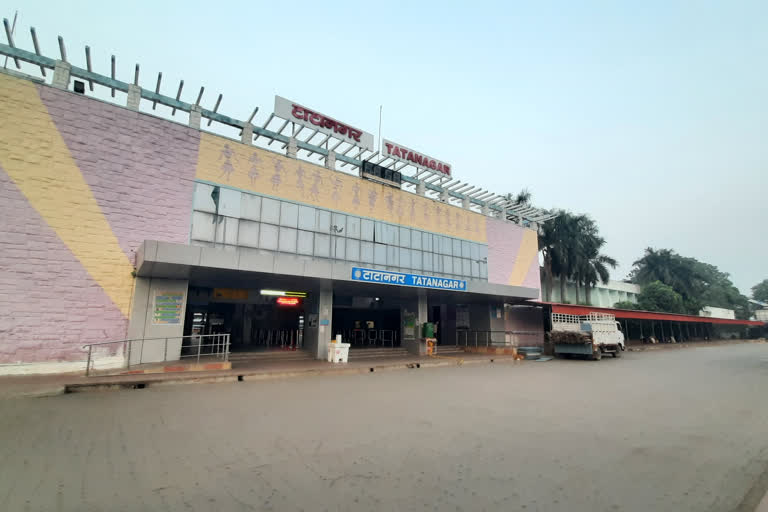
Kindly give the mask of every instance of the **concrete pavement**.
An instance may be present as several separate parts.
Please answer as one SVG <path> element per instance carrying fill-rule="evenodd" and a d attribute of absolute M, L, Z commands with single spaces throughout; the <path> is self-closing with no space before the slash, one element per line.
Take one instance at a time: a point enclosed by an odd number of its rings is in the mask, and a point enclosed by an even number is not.
<path fill-rule="evenodd" d="M 768 398 L 765 392 L 768 375 L 768 344 L 739 345 L 627 354 L 620 359 L 436 368 L 432 370 L 349 375 L 328 379 L 306 378 L 155 388 L 0 401 L 0 510 L 375 510 L 752 511 L 761 498 L 768 464 Z"/>

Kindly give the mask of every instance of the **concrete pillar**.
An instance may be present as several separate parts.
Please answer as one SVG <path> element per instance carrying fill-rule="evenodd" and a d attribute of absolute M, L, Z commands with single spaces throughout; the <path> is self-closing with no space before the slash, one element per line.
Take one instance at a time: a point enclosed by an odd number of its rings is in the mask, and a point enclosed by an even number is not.
<path fill-rule="evenodd" d="M 54 75 L 52 82 L 52 86 L 59 89 L 68 90 L 71 72 L 71 64 L 60 60 L 55 61 Z"/>
<path fill-rule="evenodd" d="M 325 158 L 325 167 L 326 169 L 335 170 L 336 158 L 335 152 L 331 151 L 330 150 L 328 154 Z"/>
<path fill-rule="evenodd" d="M 486 216 L 490 216 L 490 209 L 488 205 L 486 204 L 484 204 L 481 209 L 481 213 Z"/>
<path fill-rule="evenodd" d="M 189 114 L 189 126 L 196 129 L 200 129 L 201 123 L 201 107 L 197 106 L 193 106 Z"/>
<path fill-rule="evenodd" d="M 142 363 L 179 360 L 180 358 L 188 289 L 188 281 L 152 278 L 136 278 L 127 335 L 127 339 L 138 339 L 130 344 L 130 361 L 132 365 Z M 160 295 L 165 296 L 169 294 L 182 294 L 181 307 L 178 318 L 178 323 L 156 323 L 154 317 L 156 297 Z M 140 341 L 145 339 L 149 341 Z"/>
<path fill-rule="evenodd" d="M 440 193 L 440 201 L 447 203 L 449 200 L 449 194 L 447 190 L 443 189 Z"/>
<path fill-rule="evenodd" d="M 421 196 L 425 196 L 426 192 L 426 185 L 424 181 L 423 180 L 419 180 L 416 189 L 417 194 Z"/>
<path fill-rule="evenodd" d="M 538 233 L 538 223 L 534 222 L 531 222 L 529 226 L 530 229 Z"/>
<path fill-rule="evenodd" d="M 135 111 L 139 110 L 141 94 L 141 87 L 131 83 L 128 87 L 127 102 L 127 108 Z"/>
<path fill-rule="evenodd" d="M 241 141 L 243 144 L 252 145 L 253 143 L 253 127 L 249 122 L 243 126 L 241 136 Z"/>
<path fill-rule="evenodd" d="M 422 339 L 422 325 L 428 321 L 428 303 L 426 294 L 426 290 L 417 290 L 417 295 L 416 299 L 404 300 L 401 304 L 401 346 L 414 355 L 426 355 L 426 346 Z"/>
<path fill-rule="evenodd" d="M 465 197 L 463 198 L 462 199 L 462 207 L 465 209 L 470 209 L 470 199 L 469 197 Z"/>
<path fill-rule="evenodd" d="M 313 293 L 312 297 L 306 302 L 307 318 L 307 326 L 305 329 L 305 349 L 313 356 L 318 359 L 325 359 L 327 356 L 327 350 L 328 344 L 333 334 L 332 324 L 333 304 L 333 289 L 329 286 L 324 286 L 317 292 Z"/>
<path fill-rule="evenodd" d="M 287 153 L 286 153 L 289 158 L 297 158 L 297 154 L 298 150 L 297 141 L 293 136 L 289 140 L 287 147 Z"/>

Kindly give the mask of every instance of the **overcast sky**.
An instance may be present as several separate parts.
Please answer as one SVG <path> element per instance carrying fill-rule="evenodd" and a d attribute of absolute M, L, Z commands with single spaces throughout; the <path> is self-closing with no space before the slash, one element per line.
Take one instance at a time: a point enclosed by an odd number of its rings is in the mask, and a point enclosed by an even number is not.
<path fill-rule="evenodd" d="M 17 45 L 32 50 L 28 26 L 36 26 L 44 55 L 58 55 L 56 35 L 64 35 L 71 63 L 85 67 L 84 44 L 92 47 L 95 71 L 109 74 L 109 54 L 117 55 L 117 77 L 131 82 L 135 62 L 142 64 L 142 86 L 153 88 L 158 70 L 164 73 L 164 93 L 173 95 L 179 79 L 185 79 L 185 100 L 193 102 L 200 85 L 207 86 L 203 104 L 211 109 L 217 93 L 225 94 L 219 112 L 244 120 L 259 105 L 258 123 L 271 111 L 276 93 L 377 134 L 379 105 L 383 105 L 382 135 L 452 164 L 454 176 L 501 193 L 530 188 L 537 206 L 592 214 L 608 242 L 604 251 L 621 262 L 612 278 L 623 279 L 645 247 L 668 248 L 716 265 L 729 274 L 743 293 L 768 275 L 767 201 L 768 176 L 768 1 L 617 1 L 494 2 L 222 2 L 166 1 L 102 2 L 11 0 L 0 15 L 10 18 L 18 7 Z"/>

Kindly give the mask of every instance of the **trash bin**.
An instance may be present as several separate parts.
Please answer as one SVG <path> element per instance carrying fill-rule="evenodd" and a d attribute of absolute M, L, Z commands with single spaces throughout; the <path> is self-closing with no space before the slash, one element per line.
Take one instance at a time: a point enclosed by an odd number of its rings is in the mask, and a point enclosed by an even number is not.
<path fill-rule="evenodd" d="M 346 343 L 329 343 L 328 348 L 328 361 L 335 363 L 347 363 L 350 344 Z"/>

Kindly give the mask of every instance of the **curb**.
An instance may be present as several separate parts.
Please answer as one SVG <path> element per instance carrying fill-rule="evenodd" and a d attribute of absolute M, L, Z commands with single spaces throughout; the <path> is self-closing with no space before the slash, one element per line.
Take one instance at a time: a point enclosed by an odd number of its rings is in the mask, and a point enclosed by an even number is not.
<path fill-rule="evenodd" d="M 135 379 L 136 375 L 132 375 L 133 379 L 89 382 L 66 384 L 62 387 L 62 392 L 73 393 L 129 389 L 144 389 L 151 386 L 166 386 L 188 384 L 219 383 L 229 383 L 246 381 L 259 381 L 301 377 L 368 374 L 412 369 L 450 367 L 467 365 L 486 364 L 505 362 L 518 363 L 513 358 L 509 357 L 487 359 L 424 361 L 386 365 L 375 365 L 346 368 L 279 371 L 273 372 L 253 371 L 246 371 L 239 373 L 232 371 L 226 375 L 208 375 L 204 376 L 188 375 L 172 379 L 160 378 L 158 373 L 143 379 Z"/>
<path fill-rule="evenodd" d="M 56 385 L 54 386 L 26 391 L 13 392 L 5 394 L 0 393 L 0 400 L 20 398 L 41 398 L 58 396 L 66 393 L 66 385 Z"/>

